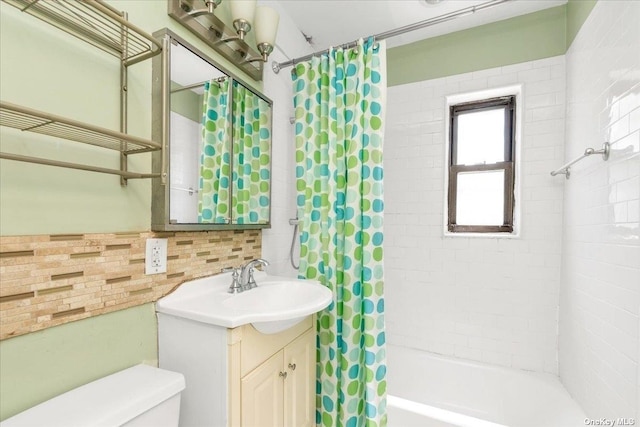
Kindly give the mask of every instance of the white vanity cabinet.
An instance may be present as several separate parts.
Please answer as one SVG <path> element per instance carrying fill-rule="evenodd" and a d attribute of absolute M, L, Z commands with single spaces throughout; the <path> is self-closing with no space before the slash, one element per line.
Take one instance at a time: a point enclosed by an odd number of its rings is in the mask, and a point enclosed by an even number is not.
<path fill-rule="evenodd" d="M 181 400 L 180 427 L 265 427 L 280 426 L 303 427 L 315 425 L 315 349 L 316 345 L 315 316 L 309 316 L 289 329 L 275 334 L 261 334 L 249 324 L 230 329 L 158 312 L 159 332 L 159 367 L 182 373 L 185 377 L 186 387 Z"/>

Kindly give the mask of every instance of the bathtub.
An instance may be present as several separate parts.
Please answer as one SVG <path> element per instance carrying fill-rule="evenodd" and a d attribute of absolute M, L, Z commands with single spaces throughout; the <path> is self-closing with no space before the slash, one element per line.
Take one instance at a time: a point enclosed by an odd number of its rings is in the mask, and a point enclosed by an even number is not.
<path fill-rule="evenodd" d="M 387 411 L 389 427 L 448 427 L 453 426 L 476 427 L 561 427 L 584 426 L 585 415 L 577 403 L 572 399 L 556 377 L 552 375 L 529 372 L 447 357 L 408 348 L 387 345 L 388 371 L 387 375 L 388 389 Z"/>

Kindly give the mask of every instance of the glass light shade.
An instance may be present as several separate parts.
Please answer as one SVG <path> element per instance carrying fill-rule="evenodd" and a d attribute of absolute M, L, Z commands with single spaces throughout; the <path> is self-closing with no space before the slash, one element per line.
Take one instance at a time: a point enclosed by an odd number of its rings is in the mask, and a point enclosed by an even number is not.
<path fill-rule="evenodd" d="M 230 0 L 231 13 L 233 21 L 240 20 L 238 19 L 246 20 L 252 26 L 254 22 L 254 17 L 256 9 L 256 4 L 257 0 Z"/>
<path fill-rule="evenodd" d="M 259 6 L 256 10 L 255 32 L 256 42 L 257 44 L 266 43 L 272 46 L 275 46 L 275 42 L 279 21 L 279 15 L 275 9 L 265 6 Z"/>

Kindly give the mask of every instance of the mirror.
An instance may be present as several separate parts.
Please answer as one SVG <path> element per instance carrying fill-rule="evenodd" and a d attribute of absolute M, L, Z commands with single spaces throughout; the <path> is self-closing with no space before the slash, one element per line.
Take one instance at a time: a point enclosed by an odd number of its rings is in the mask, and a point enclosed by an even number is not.
<path fill-rule="evenodd" d="M 166 186 L 158 179 L 153 181 L 152 228 L 156 230 L 194 230 L 268 227 L 270 219 L 270 173 L 272 104 L 270 100 L 215 64 L 211 59 L 165 28 L 153 35 L 163 40 L 165 48 L 161 57 L 153 62 L 153 94 L 154 140 L 165 138 L 167 148 L 164 153 L 154 153 L 154 169 L 162 169 L 163 155 L 166 172 Z"/>

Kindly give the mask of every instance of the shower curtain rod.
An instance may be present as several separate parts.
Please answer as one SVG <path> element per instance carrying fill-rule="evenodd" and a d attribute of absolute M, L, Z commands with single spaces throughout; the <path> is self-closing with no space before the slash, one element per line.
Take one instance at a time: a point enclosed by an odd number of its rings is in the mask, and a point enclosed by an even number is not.
<path fill-rule="evenodd" d="M 493 0 L 474 6 L 472 6 L 415 23 L 367 37 L 371 37 L 375 40 L 381 40 L 393 37 L 448 21 L 464 16 L 470 15 L 478 11 L 490 8 L 514 0 Z M 277 75 L 281 69 L 310 59 L 328 52 L 329 48 L 281 63 L 276 62 L 272 62 L 272 69 Z M 352 41 L 336 47 L 346 49 L 357 45 L 357 41 Z"/>
<path fill-rule="evenodd" d="M 206 82 L 210 82 L 211 80 L 215 80 L 219 82 L 222 82 L 228 78 L 228 76 L 223 76 L 218 78 L 203 80 L 205 81 L 200 82 L 174 89 L 170 90 L 170 93 L 174 93 L 182 91 L 189 90 L 202 87 Z"/>

